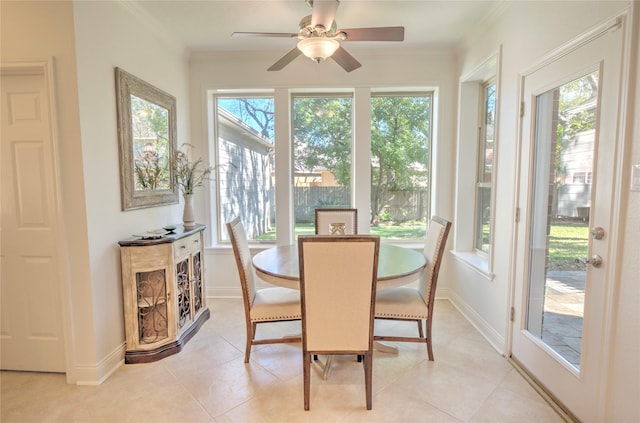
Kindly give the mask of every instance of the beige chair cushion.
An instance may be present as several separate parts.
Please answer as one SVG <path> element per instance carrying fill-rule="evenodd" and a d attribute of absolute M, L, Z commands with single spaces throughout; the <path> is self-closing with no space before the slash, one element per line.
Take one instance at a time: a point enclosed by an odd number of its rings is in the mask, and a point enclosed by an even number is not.
<path fill-rule="evenodd" d="M 376 303 L 375 316 L 389 318 L 416 319 L 428 319 L 428 307 L 427 303 L 417 289 L 405 287 L 389 289 L 378 291 L 376 295 Z"/>
<path fill-rule="evenodd" d="M 301 319 L 300 292 L 293 289 L 278 287 L 260 289 L 256 291 L 252 307 L 250 311 L 251 322 Z"/>

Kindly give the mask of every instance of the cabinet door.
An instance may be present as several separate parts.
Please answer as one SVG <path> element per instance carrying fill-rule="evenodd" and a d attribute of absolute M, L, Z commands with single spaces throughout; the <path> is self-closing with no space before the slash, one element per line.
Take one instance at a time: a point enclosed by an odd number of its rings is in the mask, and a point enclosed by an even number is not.
<path fill-rule="evenodd" d="M 202 255 L 200 250 L 191 255 L 191 263 L 193 298 L 193 305 L 194 315 L 204 308 L 204 293 L 203 276 Z"/>
<path fill-rule="evenodd" d="M 193 320 L 192 307 L 192 297 L 190 283 L 190 257 L 187 256 L 177 262 L 176 268 L 177 297 L 176 295 L 178 315 L 177 314 L 178 328 L 180 330 L 187 324 Z"/>
<path fill-rule="evenodd" d="M 139 345 L 152 344 L 165 340 L 170 336 L 169 330 L 168 317 L 170 313 L 168 297 L 166 269 L 156 269 L 158 270 L 144 271 L 137 272 L 135 276 L 136 281 L 137 303 L 137 324 L 138 328 L 137 333 L 138 337 L 137 342 Z"/>
<path fill-rule="evenodd" d="M 170 244 L 139 247 L 126 247 L 121 249 L 123 272 L 123 285 L 125 304 L 125 317 L 127 350 L 147 350 L 152 349 L 176 337 L 176 329 L 173 298 L 173 270 L 170 264 Z"/>

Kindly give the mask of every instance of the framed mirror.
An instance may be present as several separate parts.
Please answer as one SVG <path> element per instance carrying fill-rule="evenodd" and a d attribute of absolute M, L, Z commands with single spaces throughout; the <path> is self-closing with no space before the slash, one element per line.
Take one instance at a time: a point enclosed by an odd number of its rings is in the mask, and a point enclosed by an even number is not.
<path fill-rule="evenodd" d="M 171 162 L 176 150 L 176 98 L 119 68 L 115 68 L 120 168 L 121 200 L 123 210 L 127 210 L 178 203 L 178 191 L 175 185 Z"/>

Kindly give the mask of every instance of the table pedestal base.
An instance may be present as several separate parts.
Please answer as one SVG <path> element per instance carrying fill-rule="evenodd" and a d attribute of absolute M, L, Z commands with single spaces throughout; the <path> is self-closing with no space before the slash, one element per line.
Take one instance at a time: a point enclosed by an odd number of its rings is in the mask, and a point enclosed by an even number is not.
<path fill-rule="evenodd" d="M 379 341 L 374 341 L 373 346 L 374 349 L 381 352 L 386 353 L 395 354 L 399 354 L 399 351 L 397 347 L 393 345 L 386 344 Z"/>

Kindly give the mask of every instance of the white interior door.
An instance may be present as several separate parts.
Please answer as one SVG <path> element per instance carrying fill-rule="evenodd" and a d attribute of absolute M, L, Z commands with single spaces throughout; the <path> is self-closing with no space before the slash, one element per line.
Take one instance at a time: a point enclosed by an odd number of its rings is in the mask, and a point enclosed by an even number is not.
<path fill-rule="evenodd" d="M 57 214 L 52 149 L 52 126 L 46 76 L 42 67 L 24 68 L 3 67 L 1 78 L 2 145 L 1 150 L 1 242 L 0 248 L 1 266 L 1 320 L 0 324 L 1 354 L 0 368 L 7 370 L 23 370 L 57 372 L 65 372 L 65 356 L 61 314 L 61 302 L 59 270 L 60 253 L 56 247 Z"/>
<path fill-rule="evenodd" d="M 547 63 L 523 77 L 523 107 L 519 195 L 520 221 L 517 226 L 517 236 L 512 357 L 523 367 L 572 414 L 582 421 L 601 421 L 603 407 L 601 391 L 605 369 L 603 362 L 606 353 L 607 301 L 614 260 L 611 253 L 611 231 L 619 207 L 612 203 L 619 165 L 617 130 L 620 98 L 623 31 L 620 21 L 618 26 L 607 27 L 551 59 Z"/>

